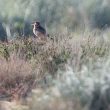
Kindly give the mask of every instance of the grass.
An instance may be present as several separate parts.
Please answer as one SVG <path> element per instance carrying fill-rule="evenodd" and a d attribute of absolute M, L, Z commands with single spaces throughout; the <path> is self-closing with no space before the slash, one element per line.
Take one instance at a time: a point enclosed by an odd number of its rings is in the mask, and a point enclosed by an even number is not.
<path fill-rule="evenodd" d="M 102 93 L 103 87 L 107 86 L 108 82 L 104 80 L 109 74 L 109 60 L 110 52 L 109 54 L 110 49 L 109 48 L 110 43 L 109 36 L 107 41 L 105 38 L 105 34 L 110 35 L 106 33 L 99 34 L 95 32 L 95 34 L 90 32 L 84 32 L 86 33 L 74 34 L 63 33 L 56 36 L 52 36 L 54 40 L 47 39 L 47 41 L 41 41 L 33 38 L 14 40 L 7 43 L 0 43 L 0 99 L 3 100 L 13 101 L 14 100 L 18 101 L 22 99 L 25 100 L 22 104 L 14 110 L 24 110 L 23 105 L 24 102 L 26 107 L 25 109 L 30 110 L 37 110 L 35 109 L 44 110 L 52 110 L 56 109 L 61 110 L 72 110 L 73 108 L 77 110 L 81 110 L 90 108 L 92 110 L 92 105 L 95 99 L 99 101 L 104 99 Z M 99 94 L 102 98 L 100 99 L 96 99 L 97 91 L 102 92 Z M 105 94 L 108 94 L 105 88 Z M 105 99 L 108 103 L 109 101 Z M 108 105 L 104 104 L 108 107 Z M 99 89 L 96 88 L 99 87 Z M 102 104 L 98 105 L 99 106 Z"/>

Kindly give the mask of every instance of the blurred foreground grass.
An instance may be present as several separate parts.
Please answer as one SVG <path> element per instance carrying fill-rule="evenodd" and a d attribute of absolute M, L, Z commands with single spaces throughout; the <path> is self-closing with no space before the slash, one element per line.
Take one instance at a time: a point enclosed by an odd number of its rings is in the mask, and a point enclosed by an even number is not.
<path fill-rule="evenodd" d="M 32 38 L 15 40 L 10 41 L 7 43 L 0 43 L 0 100 L 12 101 L 20 102 L 16 105 L 11 104 L 9 108 L 13 110 L 37 110 L 35 109 L 42 110 L 74 110 L 72 109 L 79 110 L 95 110 L 108 110 L 109 108 L 110 99 L 109 95 L 110 91 L 109 80 L 109 76 L 110 68 L 109 70 L 110 62 L 110 47 L 109 30 L 104 32 L 100 32 L 96 31 L 92 32 L 87 31 L 79 33 L 69 33 L 67 32 L 59 34 L 55 36 L 53 34 L 53 41 L 48 38 L 46 42 L 41 41 L 37 39 Z M 0 110 L 5 106 L 2 101 Z"/>

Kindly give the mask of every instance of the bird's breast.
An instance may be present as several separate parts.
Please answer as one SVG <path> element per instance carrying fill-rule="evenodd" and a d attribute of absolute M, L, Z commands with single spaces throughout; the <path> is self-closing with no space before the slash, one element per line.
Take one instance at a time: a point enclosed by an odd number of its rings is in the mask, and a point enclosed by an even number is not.
<path fill-rule="evenodd" d="M 33 29 L 33 33 L 38 37 L 39 35 L 39 37 L 45 34 L 43 34 L 43 33 L 35 29 Z"/>

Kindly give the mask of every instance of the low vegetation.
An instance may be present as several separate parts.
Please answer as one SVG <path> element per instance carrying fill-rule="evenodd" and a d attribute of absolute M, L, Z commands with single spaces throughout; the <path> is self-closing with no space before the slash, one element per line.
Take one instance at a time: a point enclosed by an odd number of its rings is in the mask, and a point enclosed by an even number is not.
<path fill-rule="evenodd" d="M 17 105 L 12 105 L 13 110 L 37 110 L 35 109 L 44 110 L 52 110 L 56 109 L 61 110 L 72 110 L 74 109 L 79 110 L 88 109 L 92 110 L 95 109 L 100 110 L 100 109 L 104 110 L 105 108 L 109 109 L 109 71 L 110 73 L 109 67 L 110 63 L 109 59 L 110 55 L 110 47 L 109 30 L 101 33 L 97 31 L 91 32 L 87 31 L 79 33 L 63 33 L 56 36 L 52 35 L 52 39 L 48 38 L 47 41 L 43 41 L 33 38 L 28 38 L 12 40 L 7 43 L 0 43 L 0 100 L 4 100 L 14 102 L 12 101 L 21 102 Z M 94 105 L 97 104 L 97 106 Z"/>

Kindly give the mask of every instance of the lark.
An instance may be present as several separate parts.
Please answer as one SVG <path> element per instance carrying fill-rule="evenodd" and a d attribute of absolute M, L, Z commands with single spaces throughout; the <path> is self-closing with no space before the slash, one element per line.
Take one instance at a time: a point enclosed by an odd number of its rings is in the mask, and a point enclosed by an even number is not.
<path fill-rule="evenodd" d="M 33 32 L 36 37 L 41 39 L 45 39 L 46 37 L 46 32 L 45 28 L 42 27 L 40 23 L 41 22 L 36 22 L 38 21 L 35 22 L 31 25 L 33 25 Z"/>

